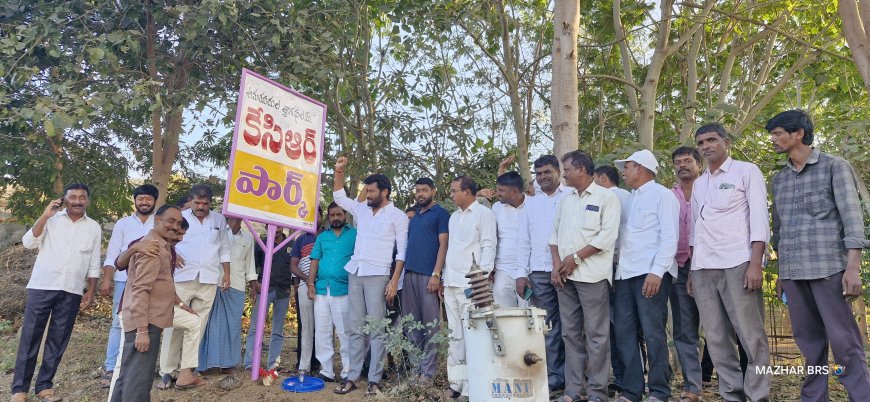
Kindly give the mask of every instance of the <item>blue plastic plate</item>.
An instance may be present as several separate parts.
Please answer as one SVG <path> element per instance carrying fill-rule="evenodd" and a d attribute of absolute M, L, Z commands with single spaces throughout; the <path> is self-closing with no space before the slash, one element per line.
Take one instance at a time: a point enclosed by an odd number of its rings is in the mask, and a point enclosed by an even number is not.
<path fill-rule="evenodd" d="M 306 375 L 301 382 L 298 376 L 289 377 L 283 381 L 282 387 L 285 391 L 297 393 L 303 393 L 321 391 L 325 386 L 324 381 L 318 378 Z"/>

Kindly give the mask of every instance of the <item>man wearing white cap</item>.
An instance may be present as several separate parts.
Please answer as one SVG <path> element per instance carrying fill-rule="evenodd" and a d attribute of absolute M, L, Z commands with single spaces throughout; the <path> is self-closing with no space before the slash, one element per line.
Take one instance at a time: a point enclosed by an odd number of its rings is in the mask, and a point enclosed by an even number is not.
<path fill-rule="evenodd" d="M 658 166 L 655 156 L 648 149 L 633 153 L 628 159 L 614 161 L 627 183 L 632 189 L 624 232 L 620 239 L 619 261 L 614 279 L 615 297 L 615 319 L 614 327 L 618 352 L 623 364 L 622 395 L 619 401 L 641 401 L 645 389 L 643 364 L 638 344 L 638 331 L 642 330 L 646 342 L 649 367 L 648 384 L 649 396 L 645 401 L 653 402 L 668 401 L 671 395 L 670 383 L 672 376 L 669 360 L 666 327 L 670 287 L 677 270 L 675 259 L 677 247 L 679 219 L 679 204 L 669 189 L 655 182 Z"/>

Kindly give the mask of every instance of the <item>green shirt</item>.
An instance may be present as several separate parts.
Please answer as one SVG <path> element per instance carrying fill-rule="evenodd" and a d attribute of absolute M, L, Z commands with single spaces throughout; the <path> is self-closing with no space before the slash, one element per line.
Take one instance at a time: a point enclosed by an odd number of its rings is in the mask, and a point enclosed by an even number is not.
<path fill-rule="evenodd" d="M 338 236 L 331 228 L 318 235 L 310 255 L 310 260 L 318 260 L 319 264 L 315 283 L 316 295 L 326 295 L 328 289 L 331 296 L 344 296 L 348 294 L 348 273 L 344 268 L 349 261 L 354 252 L 354 247 L 357 233 L 356 229 L 350 226 L 345 226 Z"/>

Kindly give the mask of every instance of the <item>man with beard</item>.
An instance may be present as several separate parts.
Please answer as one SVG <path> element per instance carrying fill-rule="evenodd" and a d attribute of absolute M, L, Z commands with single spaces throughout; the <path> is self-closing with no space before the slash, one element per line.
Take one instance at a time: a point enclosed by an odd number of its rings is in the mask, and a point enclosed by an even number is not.
<path fill-rule="evenodd" d="M 45 333 L 45 342 L 43 356 L 35 387 L 36 396 L 42 401 L 58 401 L 63 400 L 53 391 L 53 379 L 66 348 L 79 310 L 89 308 L 92 304 L 100 272 L 99 262 L 102 237 L 101 225 L 85 215 L 89 201 L 89 189 L 85 184 L 75 183 L 66 187 L 62 198 L 51 201 L 35 224 L 25 234 L 22 239 L 23 247 L 30 249 L 39 249 L 27 287 L 27 297 L 11 386 L 12 402 L 24 402 L 34 373 L 41 342 Z M 87 292 L 82 295 L 86 280 Z"/>
<path fill-rule="evenodd" d="M 163 329 L 172 326 L 175 291 L 172 270 L 172 255 L 170 242 L 176 238 L 179 224 L 182 219 L 181 212 L 175 205 L 164 205 L 158 209 L 154 222 L 154 228 L 142 239 L 146 241 L 157 241 L 159 248 L 158 255 L 135 254 L 130 261 L 128 272 L 129 280 L 125 287 L 122 314 L 123 326 L 126 330 L 124 334 L 124 351 L 119 375 L 112 393 L 111 402 L 129 401 L 150 401 L 150 393 L 153 373 L 157 365 L 158 346 Z"/>
<path fill-rule="evenodd" d="M 141 238 L 153 228 L 153 214 L 159 193 L 158 189 L 154 185 L 145 184 L 135 188 L 133 192 L 135 212 L 117 221 L 114 226 L 106 252 L 106 256 L 103 267 L 103 275 L 100 290 L 102 297 L 113 293 L 112 304 L 112 312 L 118 311 L 118 307 L 127 279 L 127 272 L 122 270 L 116 271 L 114 264 L 115 259 L 124 251 L 133 240 Z M 115 365 L 122 334 L 119 315 L 113 314 L 112 324 L 110 328 L 106 351 L 106 358 L 104 364 L 104 374 L 100 381 L 101 388 L 108 388 L 111 382 L 112 375 Z"/>
<path fill-rule="evenodd" d="M 770 236 L 767 206 L 767 188 L 761 170 L 752 163 L 733 160 L 729 155 L 730 141 L 724 127 L 718 123 L 710 123 L 695 130 L 696 146 L 706 161 L 707 169 L 693 184 L 691 200 L 694 226 L 690 234 L 692 266 L 687 283 L 687 291 L 695 298 L 709 351 L 718 374 L 720 396 L 727 400 L 740 400 L 769 401 L 770 377 L 764 370 L 770 363 L 769 346 L 764 324 L 763 277 L 763 261 L 765 248 Z M 744 375 L 741 371 L 737 354 L 737 341 L 744 346 L 748 359 L 748 369 Z"/>
<path fill-rule="evenodd" d="M 196 184 L 190 191 L 193 207 L 182 212 L 184 218 L 188 220 L 190 227 L 184 239 L 175 246 L 179 257 L 184 259 L 186 265 L 175 272 L 176 291 L 183 304 L 192 307 L 201 320 L 200 328 L 206 328 L 216 293 L 216 286 L 225 291 L 230 287 L 231 274 L 230 269 L 231 248 L 226 228 L 226 220 L 222 215 L 211 211 L 212 190 L 207 184 Z M 182 389 L 206 385 L 205 381 L 192 373 L 199 363 L 199 351 L 201 336 L 184 338 L 183 331 L 168 331 L 162 340 L 161 351 L 160 374 L 164 376 L 180 368 L 176 387 Z M 183 350 L 192 350 L 194 353 L 183 353 Z"/>
<path fill-rule="evenodd" d="M 532 291 L 531 303 L 536 307 L 544 309 L 547 313 L 546 320 L 551 329 L 545 336 L 549 390 L 553 392 L 564 389 L 565 380 L 564 371 L 565 350 L 562 335 L 557 290 L 552 284 L 550 275 L 553 268 L 551 252 L 548 241 L 551 234 L 557 205 L 564 195 L 568 193 L 569 189 L 560 185 L 560 171 L 558 159 L 552 155 L 544 155 L 533 162 L 536 182 L 540 185 L 541 192 L 526 199 L 524 208 L 519 213 L 516 252 L 516 292 L 521 298 L 527 287 L 531 287 Z"/>
<path fill-rule="evenodd" d="M 698 402 L 702 393 L 702 373 L 699 349 L 699 315 L 697 305 L 686 289 L 686 283 L 691 265 L 688 241 L 692 214 L 691 199 L 693 184 L 700 174 L 702 161 L 699 153 L 695 148 L 683 146 L 673 151 L 672 158 L 678 183 L 671 189 L 678 201 L 680 209 L 679 218 L 679 233 L 676 260 L 678 268 L 678 275 L 671 288 L 670 299 L 673 321 L 673 339 L 683 376 L 684 390 L 680 397 L 681 402 Z"/>
<path fill-rule="evenodd" d="M 868 244 L 865 238 L 855 174 L 848 161 L 812 148 L 814 126 L 808 114 L 801 110 L 789 110 L 776 115 L 766 125 L 775 152 L 788 155 L 787 164 L 773 177 L 773 215 L 774 229 L 772 242 L 779 255 L 778 291 L 785 292 L 795 340 L 804 356 L 807 368 L 828 366 L 829 347 L 833 354 L 834 360 L 844 371 L 834 373 L 847 390 L 850 401 L 870 401 L 870 377 L 860 332 L 852 312 L 851 300 L 862 295 L 861 252 Z M 817 372 L 806 376 L 801 389 L 801 400 L 816 401 L 829 400 L 829 372 Z"/>
<path fill-rule="evenodd" d="M 610 357 L 609 320 L 610 314 L 609 299 L 610 283 L 612 279 L 613 252 L 618 233 L 621 209 L 616 193 L 593 183 L 594 163 L 590 156 L 576 149 L 562 156 L 563 176 L 567 185 L 574 189 L 558 203 L 552 234 L 549 240 L 552 258 L 551 282 L 557 287 L 563 339 L 565 344 L 565 393 L 560 401 L 569 402 L 579 400 L 585 395 L 589 401 L 608 401 L 607 384 L 609 374 L 607 368 Z"/>
<path fill-rule="evenodd" d="M 231 246 L 231 259 L 230 268 L 231 274 L 230 287 L 227 291 L 217 290 L 211 314 L 201 342 L 199 356 L 199 364 L 197 371 L 201 372 L 214 367 L 224 369 L 233 374 L 241 359 L 241 323 L 245 301 L 245 290 L 247 283 L 251 284 L 252 289 L 257 286 L 257 273 L 255 269 L 254 247 L 255 243 L 253 236 L 247 229 L 242 229 L 242 219 L 231 217 L 227 219 L 227 233 Z"/>
<path fill-rule="evenodd" d="M 350 368 L 347 379 L 334 392 L 343 394 L 353 391 L 361 374 L 366 353 L 365 343 L 366 333 L 362 330 L 367 316 L 379 323 L 385 316 L 385 302 L 397 296 L 398 282 L 404 267 L 407 241 L 408 220 L 403 211 L 395 207 L 389 200 L 391 186 L 388 177 L 376 173 L 365 178 L 366 203 L 358 202 L 349 198 L 343 188 L 347 163 L 347 157 L 340 157 L 336 160 L 333 198 L 337 204 L 354 216 L 359 233 L 356 239 L 354 255 L 345 267 L 349 274 L 350 319 L 351 323 Z M 380 389 L 385 348 L 384 341 L 385 333 L 382 327 L 369 334 L 371 355 L 366 395 L 376 395 Z M 397 250 L 394 274 L 389 278 L 394 246 Z"/>
<path fill-rule="evenodd" d="M 412 316 L 414 320 L 423 324 L 424 328 L 410 330 L 407 334 L 409 340 L 421 354 L 422 359 L 412 355 L 411 381 L 426 386 L 432 383 L 437 367 L 437 348 L 428 342 L 433 334 L 439 328 L 441 305 L 439 297 L 441 286 L 441 277 L 447 250 L 449 221 L 450 217 L 447 211 L 434 201 L 437 191 L 433 180 L 426 176 L 415 181 L 416 214 L 410 219 L 408 231 L 408 244 L 406 256 L 404 286 L 401 303 L 404 314 Z"/>
<path fill-rule="evenodd" d="M 342 366 L 341 378 L 346 378 L 349 368 L 349 338 L 350 322 L 348 294 L 348 273 L 344 268 L 353 254 L 356 237 L 356 229 L 347 225 L 345 211 L 333 202 L 327 208 L 329 228 L 318 236 L 311 251 L 309 277 L 306 282 L 307 298 L 314 301 L 315 325 L 315 356 L 321 362 L 321 369 L 317 377 L 325 381 L 331 382 L 336 380 L 333 364 L 334 347 L 333 336 L 333 328 L 339 337 Z"/>
<path fill-rule="evenodd" d="M 497 226 L 498 243 L 493 274 L 493 290 L 495 303 L 502 307 L 518 307 L 523 295 L 517 295 L 516 282 L 517 274 L 515 254 L 519 215 L 523 209 L 526 198 L 524 192 L 525 186 L 521 175 L 514 170 L 497 176 L 496 189 L 499 200 L 491 207 L 496 217 Z"/>

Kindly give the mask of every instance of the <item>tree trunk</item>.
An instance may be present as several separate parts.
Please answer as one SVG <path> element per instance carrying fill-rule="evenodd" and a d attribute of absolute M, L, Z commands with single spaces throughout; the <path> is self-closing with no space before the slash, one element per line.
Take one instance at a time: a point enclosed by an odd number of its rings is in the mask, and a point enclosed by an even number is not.
<path fill-rule="evenodd" d="M 864 82 L 866 91 L 870 92 L 870 37 L 866 31 L 870 26 L 870 3 L 867 1 L 845 0 L 839 0 L 839 13 L 841 17 L 843 28 L 843 33 L 848 44 L 857 68 Z"/>
<path fill-rule="evenodd" d="M 62 194 L 64 183 L 63 171 L 64 165 L 63 159 L 64 155 L 62 143 L 63 141 L 63 130 L 57 130 L 56 135 L 59 137 L 55 140 L 51 137 L 46 137 L 49 145 L 54 155 L 53 167 L 54 171 L 54 178 L 52 186 L 53 196 Z"/>
<path fill-rule="evenodd" d="M 554 140 L 554 152 L 558 159 L 567 152 L 577 149 L 579 141 L 578 129 L 579 109 L 578 101 L 577 42 L 579 27 L 580 4 L 579 0 L 555 0 L 554 11 L 554 35 L 552 57 L 551 111 L 551 121 Z"/>

